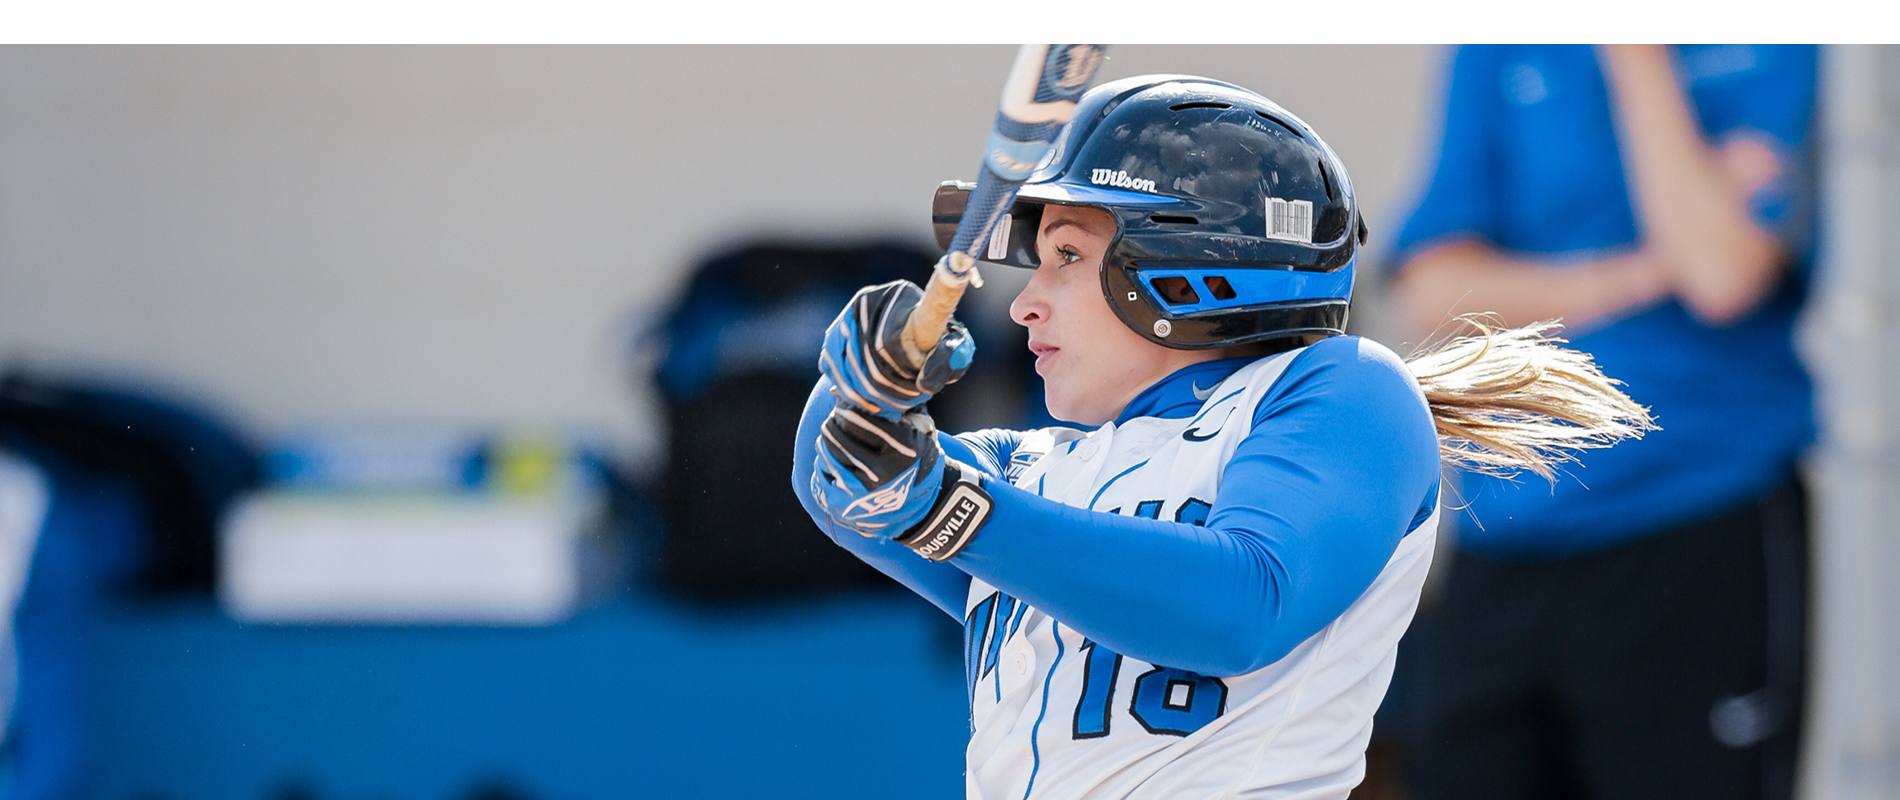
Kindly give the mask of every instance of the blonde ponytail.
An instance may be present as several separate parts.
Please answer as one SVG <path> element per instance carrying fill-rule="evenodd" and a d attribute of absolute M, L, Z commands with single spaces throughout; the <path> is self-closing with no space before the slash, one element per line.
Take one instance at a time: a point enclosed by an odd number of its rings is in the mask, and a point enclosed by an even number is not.
<path fill-rule="evenodd" d="M 1462 315 L 1455 320 L 1477 333 L 1448 338 L 1405 359 L 1425 393 L 1440 441 L 1441 457 L 1450 465 L 1472 472 L 1511 477 L 1524 469 L 1551 480 L 1558 466 L 1575 460 L 1573 450 L 1606 447 L 1657 429 L 1647 410 L 1619 390 L 1621 383 L 1602 374 L 1589 355 L 1561 346 L 1566 341 L 1553 335 L 1562 327 L 1552 320 L 1513 329 L 1504 328 L 1494 315 Z"/>

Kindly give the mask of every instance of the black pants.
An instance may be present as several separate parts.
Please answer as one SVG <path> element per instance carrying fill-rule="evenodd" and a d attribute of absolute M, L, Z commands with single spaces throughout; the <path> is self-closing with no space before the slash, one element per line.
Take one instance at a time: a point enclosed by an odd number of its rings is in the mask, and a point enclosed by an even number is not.
<path fill-rule="evenodd" d="M 1758 498 L 1703 520 L 1586 555 L 1537 562 L 1457 554 L 1440 601 L 1431 611 L 1409 666 L 1418 717 L 1407 767 L 1416 800 L 1592 800 L 1663 799 L 1784 800 L 1791 797 L 1804 694 L 1808 574 L 1806 497 L 1799 479 L 1791 479 Z"/>

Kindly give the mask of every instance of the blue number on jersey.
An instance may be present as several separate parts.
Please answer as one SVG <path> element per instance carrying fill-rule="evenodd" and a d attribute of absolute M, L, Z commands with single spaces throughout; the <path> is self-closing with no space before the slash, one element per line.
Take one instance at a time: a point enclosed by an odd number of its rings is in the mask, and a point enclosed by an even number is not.
<path fill-rule="evenodd" d="M 1227 687 L 1218 679 L 1175 668 L 1158 667 L 1138 677 L 1130 712 L 1150 733 L 1187 736 L 1224 713 Z"/>
<path fill-rule="evenodd" d="M 1122 656 L 1085 639 L 1080 649 L 1087 654 L 1082 695 L 1076 709 L 1072 738 L 1077 740 L 1102 737 L 1109 733 L 1111 704 Z"/>
<path fill-rule="evenodd" d="M 1130 711 L 1149 733 L 1186 736 L 1225 713 L 1227 686 L 1218 679 L 1175 668 L 1157 667 L 1137 679 Z M 1103 737 L 1109 734 L 1113 699 L 1123 657 L 1086 638 L 1078 649 L 1086 655 L 1082 693 L 1076 708 L 1072 737 L 1077 740 Z"/>
<path fill-rule="evenodd" d="M 1204 526 L 1211 511 L 1211 503 L 1195 498 L 1189 498 L 1177 511 L 1174 517 L 1175 521 L 1198 526 Z"/>
<path fill-rule="evenodd" d="M 1175 511 L 1174 521 L 1200 526 L 1204 525 L 1211 511 L 1211 503 L 1195 498 L 1189 498 Z M 1159 519 L 1164 500 L 1145 500 L 1137 503 L 1134 515 L 1140 517 L 1151 519 Z M 1116 508 L 1108 513 L 1119 513 L 1120 509 Z"/>

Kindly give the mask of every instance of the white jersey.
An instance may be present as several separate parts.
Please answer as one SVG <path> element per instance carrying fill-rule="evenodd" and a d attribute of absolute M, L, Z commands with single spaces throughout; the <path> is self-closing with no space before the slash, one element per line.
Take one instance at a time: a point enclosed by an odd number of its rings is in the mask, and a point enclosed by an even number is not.
<path fill-rule="evenodd" d="M 1433 551 L 1437 513 L 1403 539 L 1375 581 L 1345 612 L 1280 660 L 1242 676 L 1212 677 L 1135 660 L 1100 648 L 1073 629 L 973 578 L 966 606 L 966 636 L 974 731 L 967 753 L 967 796 L 987 800 L 1043 798 L 1345 798 L 1362 778 L 1372 718 L 1390 682 L 1398 642 L 1413 616 Z M 1075 507 L 1199 523 L 1206 519 L 1226 465 L 1252 426 L 1252 413 L 1297 350 L 1252 363 L 1226 378 L 1192 418 L 1142 417 L 1087 433 L 1055 428 L 1028 434 L 1012 459 L 1015 485 Z"/>

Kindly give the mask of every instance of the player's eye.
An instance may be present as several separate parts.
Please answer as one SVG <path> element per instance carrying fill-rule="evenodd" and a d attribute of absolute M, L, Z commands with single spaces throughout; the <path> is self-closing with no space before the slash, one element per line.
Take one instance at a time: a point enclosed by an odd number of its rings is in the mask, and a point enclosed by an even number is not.
<path fill-rule="evenodd" d="M 1065 266 L 1080 257 L 1071 247 L 1046 243 L 1041 247 L 1040 263 L 1045 265 Z"/>

